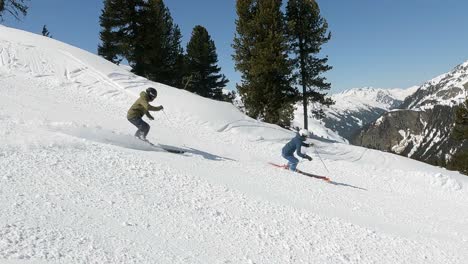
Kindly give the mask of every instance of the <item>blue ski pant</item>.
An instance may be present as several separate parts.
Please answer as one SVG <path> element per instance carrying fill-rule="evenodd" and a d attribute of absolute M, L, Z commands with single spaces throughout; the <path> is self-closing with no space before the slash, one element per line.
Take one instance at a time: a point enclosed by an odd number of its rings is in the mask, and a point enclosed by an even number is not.
<path fill-rule="evenodd" d="M 136 131 L 135 136 L 141 139 L 146 139 L 147 134 L 148 134 L 150 129 L 150 125 L 144 121 L 143 120 L 141 117 L 135 117 L 137 118 L 132 118 L 127 120 L 138 128 L 137 133 Z"/>
<path fill-rule="evenodd" d="M 282 153 L 283 159 L 284 157 L 287 161 L 288 159 L 288 166 L 289 170 L 294 171 L 296 171 L 297 166 L 299 162 L 299 160 L 293 155 L 295 154 L 289 155 Z"/>

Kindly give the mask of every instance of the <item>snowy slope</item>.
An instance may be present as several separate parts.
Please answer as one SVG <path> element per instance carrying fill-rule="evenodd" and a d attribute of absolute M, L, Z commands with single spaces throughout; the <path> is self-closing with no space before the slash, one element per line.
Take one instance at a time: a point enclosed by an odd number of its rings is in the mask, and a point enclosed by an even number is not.
<path fill-rule="evenodd" d="M 465 176 L 398 156 L 344 144 L 314 140 L 318 152 L 331 172 L 327 171 L 312 148 L 308 150 L 314 161 L 298 165 L 301 169 L 320 174 L 330 174 L 336 185 L 300 176 L 269 166 L 268 161 L 281 163 L 280 150 L 292 133 L 275 126 L 258 122 L 246 117 L 230 104 L 211 101 L 174 88 L 150 82 L 96 56 L 54 40 L 9 28 L 0 28 L 0 263 L 465 263 L 468 258 L 468 181 Z M 126 110 L 148 84 L 155 86 L 161 95 L 153 104 L 164 104 L 167 115 L 156 113 L 149 139 L 158 143 L 186 149 L 188 154 L 177 155 L 151 149 L 132 138 L 134 129 L 125 119 Z"/>

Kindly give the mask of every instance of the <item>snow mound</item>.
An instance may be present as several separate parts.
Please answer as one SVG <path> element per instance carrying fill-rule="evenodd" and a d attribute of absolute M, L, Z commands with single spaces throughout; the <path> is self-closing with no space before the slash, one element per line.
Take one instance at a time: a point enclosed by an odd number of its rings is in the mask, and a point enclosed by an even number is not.
<path fill-rule="evenodd" d="M 85 140 L 117 146 L 136 150 L 151 151 L 155 149 L 148 144 L 138 139 L 131 135 L 119 133 L 112 131 L 104 129 L 101 127 L 91 127 L 84 125 L 80 126 L 71 124 L 53 123 L 49 126 L 52 131 L 56 131 L 68 135 L 73 136 L 80 139 Z"/>
<path fill-rule="evenodd" d="M 462 184 L 460 183 L 456 180 L 448 176 L 444 175 L 440 173 L 436 173 L 431 179 L 431 184 L 436 187 L 439 187 L 445 190 L 452 191 L 458 191 L 462 189 Z"/>

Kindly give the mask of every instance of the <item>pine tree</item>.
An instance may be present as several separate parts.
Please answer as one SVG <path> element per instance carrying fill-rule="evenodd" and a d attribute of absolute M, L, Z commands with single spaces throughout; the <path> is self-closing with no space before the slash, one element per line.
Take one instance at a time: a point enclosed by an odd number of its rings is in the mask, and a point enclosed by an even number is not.
<path fill-rule="evenodd" d="M 457 153 L 455 153 L 448 165 L 449 170 L 450 169 L 458 170 L 468 176 L 468 99 L 462 104 L 457 108 L 455 120 L 455 126 L 452 132 L 452 138 L 460 142 L 461 148 Z"/>
<path fill-rule="evenodd" d="M 328 24 L 325 19 L 321 16 L 319 7 L 315 0 L 289 0 L 286 9 L 286 17 L 288 29 L 288 35 L 291 46 L 295 72 L 295 82 L 302 86 L 302 99 L 304 110 L 304 128 L 308 129 L 308 113 L 307 109 L 308 101 L 315 102 L 326 105 L 330 105 L 334 102 L 329 98 L 325 97 L 326 93 L 322 92 L 330 89 L 330 85 L 321 74 L 331 69 L 327 64 L 328 58 L 318 58 L 317 56 L 321 49 L 321 46 L 329 41 L 332 35 L 328 32 Z M 323 112 L 321 108 L 312 112 L 318 117 L 323 117 Z"/>
<path fill-rule="evenodd" d="M 139 36 L 139 40 L 144 55 L 142 61 L 143 65 L 143 69 L 140 74 L 154 81 L 177 87 L 181 87 L 184 64 L 183 50 L 181 44 L 182 35 L 178 26 L 174 22 L 168 9 L 162 0 L 149 0 L 141 11 L 143 20 L 141 24 L 142 32 Z"/>
<path fill-rule="evenodd" d="M 455 126 L 453 130 L 453 137 L 458 140 L 464 140 L 468 139 L 468 98 L 463 105 L 462 103 L 457 109 L 455 118 L 456 122 Z"/>
<path fill-rule="evenodd" d="M 235 52 L 233 56 L 236 63 L 236 69 L 241 72 L 242 83 L 237 86 L 248 115 L 254 118 L 258 118 L 270 123 L 277 124 L 288 128 L 292 119 L 294 110 L 292 100 L 298 91 L 291 87 L 291 65 L 288 59 L 288 45 L 285 30 L 284 17 L 280 9 L 282 0 L 237 0 L 237 14 L 236 27 L 237 31 L 233 45 Z"/>
<path fill-rule="evenodd" d="M 178 87 L 182 86 L 182 79 L 184 58 L 181 43 L 182 36 L 179 27 L 174 23 L 169 11 L 162 0 L 105 0 L 104 7 L 100 20 L 102 30 L 100 34 L 102 42 L 98 49 L 98 53 L 108 60 L 117 64 L 125 58 L 131 67 L 133 72 L 138 75 L 143 76 L 151 80 Z"/>
<path fill-rule="evenodd" d="M 217 66 L 218 60 L 215 44 L 208 32 L 204 27 L 198 25 L 194 27 L 191 38 L 187 46 L 185 78 L 188 83 L 185 88 L 190 91 L 202 96 L 218 100 L 224 100 L 223 92 L 222 90 L 226 85 L 228 81 L 225 76 L 218 73 L 222 70 Z"/>
<path fill-rule="evenodd" d="M 52 38 L 52 35 L 51 37 L 50 33 L 47 28 L 46 25 L 44 25 L 42 31 L 42 35 L 46 37 Z"/>
<path fill-rule="evenodd" d="M 100 24 L 102 28 L 100 35 L 101 43 L 98 48 L 98 54 L 108 60 L 118 64 L 125 58 L 131 63 L 137 64 L 134 60 L 136 50 L 138 47 L 138 43 L 136 37 L 138 34 L 138 22 L 139 18 L 137 10 L 140 9 L 143 2 L 139 0 L 105 0 L 103 9 L 100 18 Z"/>
<path fill-rule="evenodd" d="M 234 103 L 235 99 L 236 99 L 237 95 L 235 91 L 230 91 L 226 93 L 223 93 L 223 101 L 230 102 L 230 103 Z"/>
<path fill-rule="evenodd" d="M 27 14 L 28 6 L 24 3 L 28 0 L 0 0 L 0 19 L 3 20 L 3 16 L 4 12 L 6 12 L 13 16 L 15 18 L 19 20 L 20 16 L 24 16 Z"/>
<path fill-rule="evenodd" d="M 168 84 L 174 87 L 182 88 L 183 84 L 183 78 L 185 66 L 185 60 L 184 51 L 182 47 L 182 35 L 179 27 L 177 24 L 173 24 L 171 34 L 169 40 L 168 59 L 169 62 L 168 67 L 172 70 L 169 75 Z"/>

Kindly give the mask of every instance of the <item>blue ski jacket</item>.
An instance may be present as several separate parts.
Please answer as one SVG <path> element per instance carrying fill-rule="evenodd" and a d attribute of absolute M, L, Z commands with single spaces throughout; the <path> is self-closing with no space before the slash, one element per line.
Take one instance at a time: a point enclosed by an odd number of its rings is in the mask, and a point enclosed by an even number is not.
<path fill-rule="evenodd" d="M 293 156 L 293 155 L 296 150 L 297 155 L 302 158 L 306 158 L 306 155 L 301 152 L 301 148 L 302 146 L 307 147 L 310 145 L 303 142 L 307 139 L 305 137 L 301 137 L 297 132 L 296 136 L 292 139 L 283 147 L 282 152 L 283 156 Z"/>

